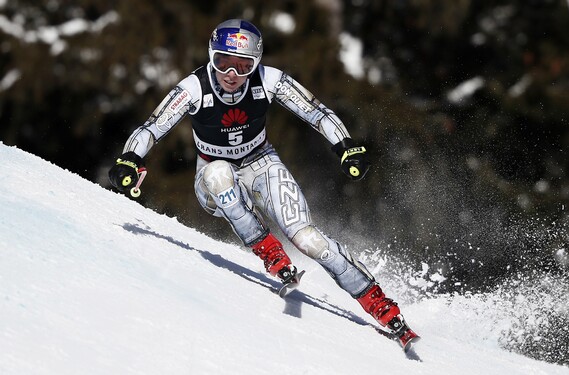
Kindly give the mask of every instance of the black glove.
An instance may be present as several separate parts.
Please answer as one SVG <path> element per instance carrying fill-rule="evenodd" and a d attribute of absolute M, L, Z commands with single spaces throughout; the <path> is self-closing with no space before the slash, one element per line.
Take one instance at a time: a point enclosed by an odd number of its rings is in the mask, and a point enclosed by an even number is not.
<path fill-rule="evenodd" d="M 369 161 L 367 160 L 365 147 L 361 146 L 354 146 L 354 141 L 350 138 L 346 138 L 333 146 L 332 149 L 341 159 L 341 165 L 343 172 L 353 180 L 360 180 L 364 178 L 369 169 L 370 165 Z"/>
<path fill-rule="evenodd" d="M 138 181 L 138 173 L 139 167 L 141 167 L 143 163 L 142 158 L 133 152 L 131 151 L 122 155 L 116 160 L 116 164 L 108 171 L 109 179 L 112 185 L 121 192 L 129 191 L 133 187 L 135 186 Z"/>

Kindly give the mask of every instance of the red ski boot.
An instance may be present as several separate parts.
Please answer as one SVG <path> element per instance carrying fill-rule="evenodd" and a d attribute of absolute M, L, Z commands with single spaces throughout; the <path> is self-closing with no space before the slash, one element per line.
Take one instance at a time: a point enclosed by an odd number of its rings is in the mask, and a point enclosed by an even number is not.
<path fill-rule="evenodd" d="M 365 311 L 369 313 L 384 328 L 390 321 L 400 313 L 399 307 L 397 305 L 394 301 L 386 297 L 378 284 L 374 284 L 363 296 L 357 299 Z"/>
<path fill-rule="evenodd" d="M 285 283 L 289 282 L 296 274 L 296 269 L 292 264 L 290 259 L 285 252 L 281 243 L 276 237 L 269 233 L 267 237 L 252 247 L 253 253 L 258 256 L 264 261 L 264 265 L 267 271 L 273 276 L 277 276 Z"/>
<path fill-rule="evenodd" d="M 409 350 L 411 342 L 417 342 L 420 338 L 415 332 L 411 330 L 404 320 L 396 303 L 392 300 L 386 297 L 379 285 L 374 284 L 367 293 L 357 299 L 365 311 L 369 313 L 382 327 L 387 327 L 398 340 L 400 344 L 405 351 Z"/>

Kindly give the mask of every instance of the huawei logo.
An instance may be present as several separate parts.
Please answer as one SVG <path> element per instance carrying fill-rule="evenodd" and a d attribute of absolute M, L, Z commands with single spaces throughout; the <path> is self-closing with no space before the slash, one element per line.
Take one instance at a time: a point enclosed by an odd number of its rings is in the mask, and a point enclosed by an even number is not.
<path fill-rule="evenodd" d="M 228 112 L 223 115 L 221 120 L 222 124 L 226 127 L 229 127 L 235 125 L 241 125 L 245 124 L 248 119 L 248 118 L 247 114 L 243 111 L 239 109 L 230 109 Z"/>

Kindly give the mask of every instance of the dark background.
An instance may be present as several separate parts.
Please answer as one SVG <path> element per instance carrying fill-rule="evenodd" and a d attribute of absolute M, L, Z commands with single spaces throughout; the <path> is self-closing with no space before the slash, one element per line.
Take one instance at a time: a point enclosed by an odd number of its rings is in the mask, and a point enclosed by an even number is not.
<path fill-rule="evenodd" d="M 0 140 L 35 154 L 108 188 L 107 173 L 133 129 L 143 123 L 169 90 L 194 69 L 207 62 L 207 41 L 215 25 L 228 18 L 247 18 L 263 32 L 265 51 L 262 63 L 282 69 L 299 81 L 342 118 L 353 137 L 368 148 L 373 166 L 366 180 L 354 184 L 341 173 L 338 160 L 323 137 L 278 105 L 273 106 L 268 122 L 269 138 L 306 193 L 316 224 L 355 252 L 378 250 L 419 269 L 422 263 L 436 265 L 447 281 L 438 284 L 435 293 L 485 291 L 520 273 L 548 273 L 567 281 L 567 234 L 569 195 L 568 154 L 569 134 L 569 5 L 565 0 L 473 1 L 468 0 L 240 1 L 127 0 L 27 1 L 12 0 L 0 7 Z M 237 241 L 224 220 L 210 218 L 198 205 L 192 188 L 196 158 L 188 119 L 152 150 L 147 160 L 148 172 L 141 203 L 217 238 Z M 339 56 L 345 32 L 361 42 L 364 76 L 356 78 L 346 73 Z M 477 88 L 457 102 L 450 93 L 465 82 L 476 83 Z M 274 22 L 285 13 L 296 25 L 291 32 L 282 32 Z M 88 26 L 85 31 L 73 32 L 73 19 Z"/>

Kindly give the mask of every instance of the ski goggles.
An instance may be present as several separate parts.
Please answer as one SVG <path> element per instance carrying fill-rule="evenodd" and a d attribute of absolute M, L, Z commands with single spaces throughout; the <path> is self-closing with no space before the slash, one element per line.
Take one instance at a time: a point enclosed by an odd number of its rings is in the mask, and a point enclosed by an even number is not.
<path fill-rule="evenodd" d="M 232 69 L 237 76 L 246 76 L 252 73 L 257 67 L 259 60 L 253 57 L 246 57 L 225 52 L 213 51 L 210 57 L 210 60 L 215 70 L 223 74 L 228 74 Z"/>

